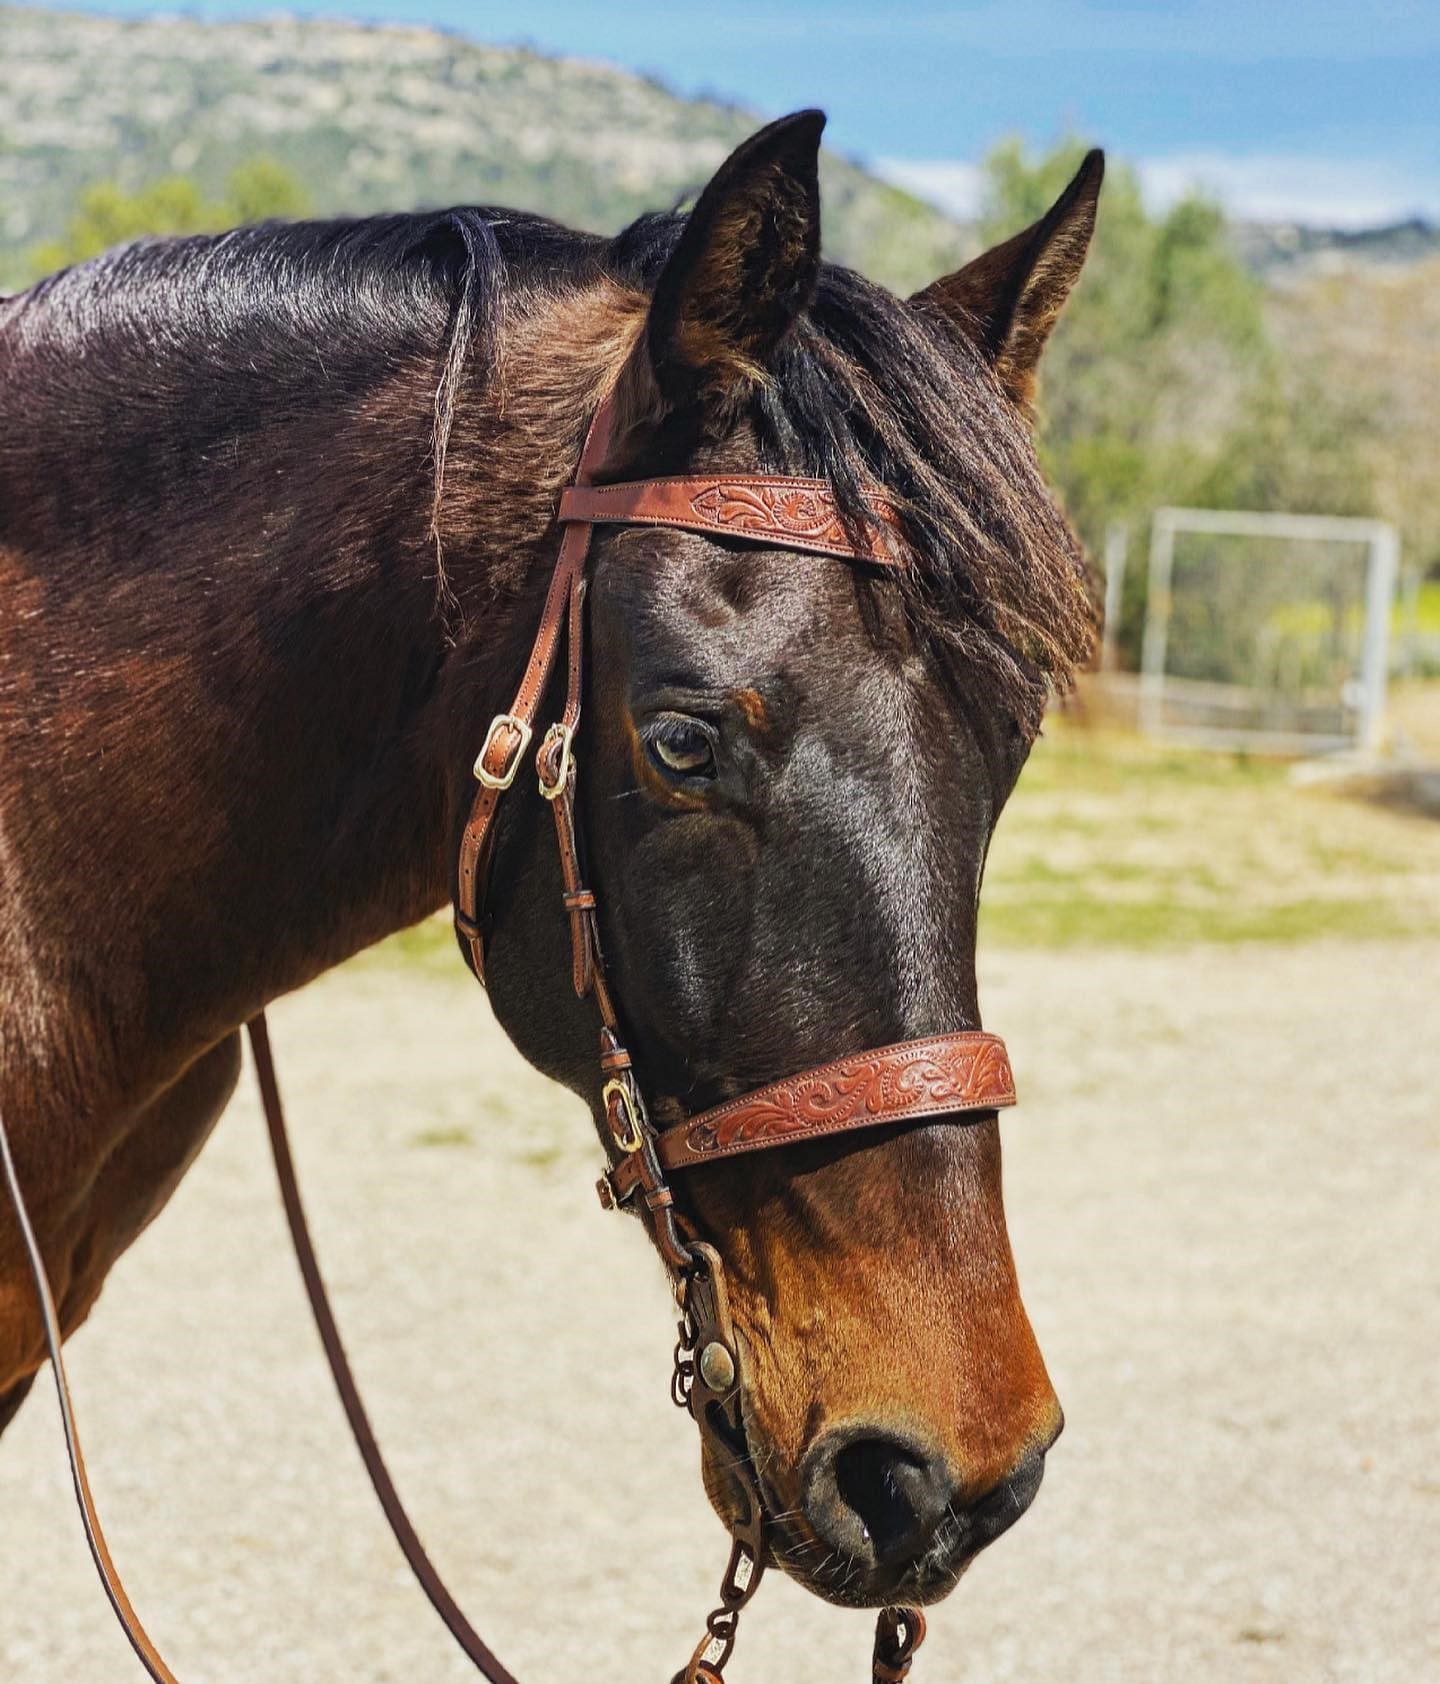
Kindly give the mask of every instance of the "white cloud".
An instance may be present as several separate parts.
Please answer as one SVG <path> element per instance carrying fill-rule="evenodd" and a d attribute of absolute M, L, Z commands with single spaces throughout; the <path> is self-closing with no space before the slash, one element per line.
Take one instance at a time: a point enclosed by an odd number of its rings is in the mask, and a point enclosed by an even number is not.
<path fill-rule="evenodd" d="M 1218 153 L 1192 153 L 1141 161 L 1138 170 L 1147 201 L 1160 208 L 1172 203 L 1190 189 L 1201 189 L 1219 200 L 1235 217 L 1257 220 L 1287 220 L 1329 226 L 1363 227 L 1397 221 L 1414 214 L 1440 214 L 1440 188 L 1386 164 L 1353 159 L 1328 159 L 1294 155 L 1229 155 Z"/>
<path fill-rule="evenodd" d="M 879 175 L 963 221 L 978 213 L 982 184 L 982 171 L 979 165 L 957 160 L 922 160 L 882 158 L 874 166 Z"/>
<path fill-rule="evenodd" d="M 1148 204 L 1162 210 L 1191 190 L 1200 190 L 1219 200 L 1231 214 L 1241 219 L 1291 221 L 1330 227 L 1365 227 L 1397 221 L 1416 214 L 1440 220 L 1440 185 L 1381 162 L 1280 154 L 1228 154 L 1217 152 L 1192 152 L 1141 160 L 1136 168 Z M 981 167 L 963 160 L 882 158 L 876 164 L 877 173 L 962 220 L 975 216 L 983 186 Z"/>

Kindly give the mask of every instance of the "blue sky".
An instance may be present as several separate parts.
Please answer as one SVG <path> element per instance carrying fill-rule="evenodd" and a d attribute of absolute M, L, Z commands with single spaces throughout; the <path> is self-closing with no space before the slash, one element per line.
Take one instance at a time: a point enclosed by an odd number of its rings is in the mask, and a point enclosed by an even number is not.
<path fill-rule="evenodd" d="M 1197 182 L 1218 193 L 1237 212 L 1359 224 L 1418 212 L 1440 219 L 1440 0 L 1174 0 L 1166 5 L 1137 0 L 995 0 L 973 5 L 878 4 L 873 0 L 720 0 L 712 5 L 655 0 L 485 0 L 362 0 L 273 6 L 250 0 L 200 0 L 183 7 L 98 0 L 87 9 L 141 15 L 173 9 L 204 17 L 250 16 L 269 11 L 436 24 L 493 42 L 527 42 L 546 50 L 602 58 L 657 75 L 682 93 L 715 92 L 770 114 L 817 103 L 831 114 L 829 141 L 963 211 L 973 191 L 975 163 L 998 137 L 1015 132 L 1038 144 L 1077 131 L 1135 162 L 1158 202 Z"/>

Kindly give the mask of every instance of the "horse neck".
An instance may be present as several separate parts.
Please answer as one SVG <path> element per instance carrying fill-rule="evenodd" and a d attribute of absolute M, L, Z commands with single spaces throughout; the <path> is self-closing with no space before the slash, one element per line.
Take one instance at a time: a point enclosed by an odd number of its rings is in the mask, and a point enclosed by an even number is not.
<path fill-rule="evenodd" d="M 35 611 L 0 617 L 0 664 L 16 683 L 60 683 L 57 702 L 0 722 L 0 880 L 21 944 L 0 942 L 0 993 L 8 954 L 62 1003 L 70 1040 L 98 1049 L 116 1092 L 132 1095 L 167 1079 L 262 1005 L 445 904 L 473 758 L 490 716 L 507 705 L 525 659 L 553 555 L 555 503 L 578 453 L 587 416 L 635 337 L 641 304 L 600 298 L 597 282 L 558 299 L 518 304 L 502 324 L 498 365 L 463 376 L 437 497 L 436 347 L 401 359 L 361 344 L 350 360 L 289 355 L 257 400 L 253 381 L 228 379 L 207 354 L 167 368 L 166 403 L 114 405 L 109 391 L 154 385 L 150 364 L 130 370 L 125 346 L 100 345 L 114 365 L 110 385 L 44 382 L 67 365 L 65 340 L 0 379 L 12 416 L 0 433 L 0 591 Z"/>
<path fill-rule="evenodd" d="M 68 409 L 41 402 L 0 425 L 0 725 L 0 1083 L 7 1113 L 27 1126 L 26 1191 L 38 1179 L 47 1258 L 67 1285 L 66 1316 L 83 1315 L 111 1261 L 162 1203 L 227 1100 L 236 1067 L 233 1030 L 272 1000 L 446 900 L 453 828 L 478 720 L 512 681 L 539 534 L 466 517 L 463 492 L 524 470 L 524 451 L 498 421 L 455 452 L 460 506 L 434 531 L 433 370 L 416 365 L 358 394 L 326 379 L 280 392 L 248 426 L 235 425 L 207 369 L 187 387 L 177 358 L 166 391 L 128 410 L 112 398 L 122 381 L 84 383 Z M 16 386 L 0 366 L 0 416 Z M 0 1368 L 0 1391 L 22 1375 Z"/>
<path fill-rule="evenodd" d="M 470 767 L 491 716 L 508 705 L 537 623 L 558 536 L 553 522 L 560 489 L 570 478 L 588 417 L 632 344 L 640 320 L 635 301 L 607 287 L 515 311 L 500 338 L 497 368 L 462 390 L 446 451 L 433 449 L 433 372 L 413 370 L 365 408 L 349 438 L 329 441 L 323 459 L 354 464 L 348 482 L 316 476 L 316 515 L 336 511 L 341 552 L 292 568 L 272 565 L 268 573 L 306 581 L 260 608 L 260 635 L 299 659 L 271 661 L 277 680 L 258 737 L 265 755 L 251 792 L 252 831 L 242 900 L 261 965 L 252 989 L 263 997 L 294 987 L 383 937 L 434 912 L 450 898 L 454 846 L 473 791 Z M 424 484 L 438 456 L 444 479 Z"/>

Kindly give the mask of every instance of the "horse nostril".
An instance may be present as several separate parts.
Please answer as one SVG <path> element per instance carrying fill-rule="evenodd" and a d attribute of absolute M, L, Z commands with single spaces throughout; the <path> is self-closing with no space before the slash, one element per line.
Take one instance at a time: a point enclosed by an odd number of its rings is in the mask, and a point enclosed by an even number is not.
<path fill-rule="evenodd" d="M 850 1555 L 882 1564 L 916 1554 L 925 1547 L 945 1515 L 953 1489 L 942 1458 L 890 1435 L 850 1430 L 821 1439 L 807 1458 L 804 1506 L 808 1520 L 822 1540 Z"/>
<path fill-rule="evenodd" d="M 859 1519 L 863 1537 L 870 1542 L 878 1558 L 883 1559 L 907 1544 L 917 1528 L 917 1477 L 921 1472 L 920 1463 L 906 1449 L 882 1438 L 863 1438 L 841 1449 L 835 1460 L 835 1482 L 838 1501 Z"/>

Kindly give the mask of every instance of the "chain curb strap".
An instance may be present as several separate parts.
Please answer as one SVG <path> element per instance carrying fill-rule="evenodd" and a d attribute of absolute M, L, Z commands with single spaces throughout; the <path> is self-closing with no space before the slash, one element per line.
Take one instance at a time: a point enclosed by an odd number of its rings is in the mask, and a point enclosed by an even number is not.
<path fill-rule="evenodd" d="M 681 1312 L 672 1381 L 672 1400 L 691 1414 L 703 1438 L 717 1448 L 742 1491 L 746 1511 L 732 1527 L 732 1547 L 716 1607 L 707 1618 L 706 1629 L 686 1667 L 676 1674 L 671 1684 L 725 1684 L 723 1673 L 734 1651 L 739 1614 L 756 1593 L 767 1566 L 767 1523 L 764 1502 L 748 1451 L 742 1416 L 739 1351 L 728 1304 L 723 1265 L 715 1249 L 702 1241 L 690 1244 L 690 1265 L 677 1281 L 677 1299 Z M 926 1632 L 925 1618 L 918 1608 L 892 1605 L 877 1616 L 872 1663 L 873 1684 L 904 1684 Z"/>
<path fill-rule="evenodd" d="M 716 1249 L 698 1240 L 690 1245 L 687 1267 L 677 1280 L 676 1297 L 681 1312 L 672 1381 L 672 1399 L 691 1414 L 703 1439 L 719 1453 L 742 1491 L 743 1513 L 731 1524 L 732 1545 L 716 1608 L 707 1616 L 706 1629 L 688 1663 L 672 1684 L 723 1684 L 723 1671 L 735 1647 L 739 1614 L 757 1592 L 766 1567 L 766 1509 L 749 1455 L 742 1416 L 739 1353 L 728 1304 L 723 1265 Z"/>

